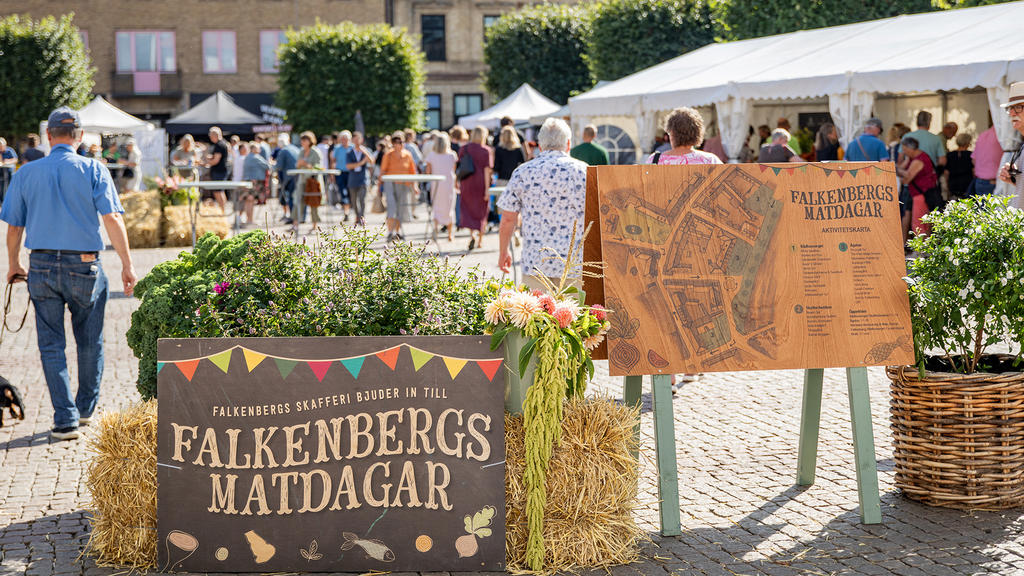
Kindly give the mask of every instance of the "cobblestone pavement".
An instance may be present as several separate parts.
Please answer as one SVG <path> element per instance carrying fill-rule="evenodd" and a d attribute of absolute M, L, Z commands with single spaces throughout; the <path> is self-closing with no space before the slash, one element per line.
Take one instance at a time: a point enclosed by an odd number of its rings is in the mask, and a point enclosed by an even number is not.
<path fill-rule="evenodd" d="M 947 574 L 1024 574 L 1024 510 L 1000 513 L 972 513 L 927 507 L 904 498 L 894 489 L 891 440 L 888 429 L 888 383 L 880 368 L 869 371 L 884 524 L 860 525 L 848 407 L 842 370 L 826 371 L 816 485 L 797 488 L 795 478 L 802 375 L 797 371 L 710 374 L 684 389 L 674 400 L 683 536 L 664 538 L 657 535 L 657 493 L 649 396 L 645 393 L 643 474 L 637 519 L 652 537 L 643 547 L 641 563 L 611 569 L 612 576 L 639 574 L 777 575 L 886 574 L 937 576 Z M 0 349 L 0 373 L 22 388 L 27 405 L 27 420 L 0 429 L 0 575 L 108 575 L 124 571 L 97 567 L 91 559 L 79 556 L 88 539 L 88 495 L 82 483 L 89 456 L 83 440 L 54 443 L 48 437 L 52 414 L 34 339 L 34 323 L 30 319 L 23 332 L 7 336 Z M 136 301 L 114 292 L 107 315 L 106 371 L 99 410 L 113 411 L 136 400 L 134 359 L 124 339 Z M 486 249 L 473 251 L 467 260 L 495 272 L 497 236 L 490 235 Z M 176 254 L 177 250 L 136 250 L 135 256 L 139 273 Z M 592 392 L 621 396 L 621 381 L 607 376 L 605 361 Z M 461 256 L 469 237 L 462 235 L 453 243 L 442 242 L 441 249 L 450 255 Z M 113 252 L 103 254 L 107 274 L 116 279 L 120 271 Z M 75 377 L 74 347 L 69 345 L 69 364 Z M 410 230 L 423 230 L 425 212 Z M 0 274 L 5 273 L 6 258 L 0 258 Z"/>

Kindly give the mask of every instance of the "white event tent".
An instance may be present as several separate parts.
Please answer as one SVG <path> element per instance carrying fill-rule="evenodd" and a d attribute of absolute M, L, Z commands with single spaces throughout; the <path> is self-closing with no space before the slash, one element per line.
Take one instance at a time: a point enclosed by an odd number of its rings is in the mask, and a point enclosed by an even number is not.
<path fill-rule="evenodd" d="M 89 132 L 126 134 L 141 131 L 154 130 L 154 125 L 125 112 L 111 104 L 101 96 L 97 96 L 91 102 L 78 111 L 85 131 Z"/>
<path fill-rule="evenodd" d="M 633 124 L 640 145 L 653 141 L 659 116 L 679 106 L 714 106 L 722 142 L 731 161 L 736 161 L 752 122 L 752 107 L 766 103 L 827 97 L 827 108 L 838 128 L 844 143 L 861 128 L 880 98 L 895 95 L 935 95 L 949 91 L 975 90 L 981 98 L 981 115 L 987 107 L 1005 150 L 1012 146 L 1015 134 L 1005 113 L 997 105 L 1006 99 L 1010 82 L 1024 80 L 1024 46 L 1020 26 L 1024 19 L 1024 1 L 980 7 L 911 15 L 706 46 L 570 99 L 569 106 L 576 129 L 599 118 Z M 973 120 L 977 133 L 989 127 L 983 116 Z"/>
<path fill-rule="evenodd" d="M 142 171 L 144 176 L 159 175 L 166 162 L 166 135 L 164 130 L 155 128 L 154 124 L 134 116 L 118 108 L 98 94 L 90 103 L 78 110 L 84 132 L 83 142 L 87 144 L 100 144 L 102 134 L 130 134 L 136 141 L 143 158 Z M 40 124 L 40 134 L 45 135 L 46 121 Z M 48 150 L 48 140 L 43 136 L 44 143 Z"/>
<path fill-rule="evenodd" d="M 507 97 L 490 108 L 458 119 L 459 124 L 469 130 L 478 126 L 483 126 L 492 131 L 497 130 L 501 118 L 508 116 L 517 122 L 527 121 L 533 116 L 550 114 L 559 110 L 559 105 L 541 94 L 528 84 L 524 83 Z"/>

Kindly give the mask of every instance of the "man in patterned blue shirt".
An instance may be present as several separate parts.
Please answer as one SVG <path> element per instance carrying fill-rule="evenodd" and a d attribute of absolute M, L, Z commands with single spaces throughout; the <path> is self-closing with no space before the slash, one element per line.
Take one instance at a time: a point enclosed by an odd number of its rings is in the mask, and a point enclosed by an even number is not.
<path fill-rule="evenodd" d="M 497 204 L 502 211 L 499 239 L 499 266 L 503 272 L 509 273 L 512 263 L 509 243 L 521 215 L 523 240 L 522 271 L 525 283 L 532 288 L 539 289 L 543 286 L 534 276 L 544 275 L 550 278 L 556 285 L 564 269 L 564 260 L 568 257 L 574 226 L 577 244 L 583 231 L 587 164 L 570 156 L 571 130 L 563 120 L 549 117 L 538 132 L 538 142 L 541 152 L 534 158 L 516 168 Z M 581 282 L 580 260 L 576 259 L 571 277 L 576 286 Z"/>

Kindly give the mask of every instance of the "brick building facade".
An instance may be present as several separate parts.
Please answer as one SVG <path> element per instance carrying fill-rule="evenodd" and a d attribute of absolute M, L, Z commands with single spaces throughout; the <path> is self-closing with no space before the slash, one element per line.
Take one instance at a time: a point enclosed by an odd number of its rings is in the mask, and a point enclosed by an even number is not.
<path fill-rule="evenodd" d="M 492 103 L 482 87 L 484 28 L 502 14 L 536 2 L 532 0 L 184 0 L 169 3 L 150 0 L 23 0 L 13 4 L 0 6 L 0 16 L 16 13 L 38 18 L 72 12 L 97 70 L 94 91 L 128 112 L 159 123 L 183 111 L 217 90 L 227 91 L 242 106 L 258 114 L 260 104 L 271 104 L 278 85 L 274 49 L 283 39 L 283 30 L 311 25 L 318 19 L 330 23 L 348 20 L 359 24 L 386 22 L 421 36 L 421 46 L 427 56 L 428 127 L 448 128 L 461 115 L 474 113 Z"/>

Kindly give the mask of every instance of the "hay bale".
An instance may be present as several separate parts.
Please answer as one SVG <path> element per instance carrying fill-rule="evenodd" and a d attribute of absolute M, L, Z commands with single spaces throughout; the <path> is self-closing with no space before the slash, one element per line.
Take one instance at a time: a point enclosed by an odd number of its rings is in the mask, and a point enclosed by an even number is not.
<path fill-rule="evenodd" d="M 163 229 L 164 245 L 170 247 L 178 247 L 191 246 L 192 232 L 188 206 L 168 206 L 164 208 Z M 227 237 L 232 230 L 228 219 L 220 208 L 215 205 L 201 205 L 196 227 L 196 237 L 199 238 L 208 232 L 212 232 L 222 239 Z"/>
<path fill-rule="evenodd" d="M 125 211 L 124 217 L 129 244 L 133 248 L 148 248 L 159 247 L 160 243 L 161 223 L 161 203 L 159 191 L 152 190 L 148 191 L 127 192 L 119 196 Z"/>
<path fill-rule="evenodd" d="M 89 438 L 88 447 L 95 455 L 87 470 L 86 483 L 92 497 L 92 529 L 89 547 L 100 565 L 126 565 L 141 569 L 155 567 L 157 547 L 157 405 L 155 401 L 136 405 L 123 412 L 104 414 L 97 425 L 98 433 Z"/>
<path fill-rule="evenodd" d="M 555 450 L 548 469 L 545 515 L 545 572 L 604 567 L 637 561 L 639 540 L 645 536 L 634 521 L 639 473 L 638 464 L 631 454 L 638 447 L 632 431 L 639 412 L 606 399 L 573 400 L 565 405 L 561 444 Z M 106 414 L 99 424 L 100 434 L 91 440 L 90 447 L 97 455 L 88 470 L 87 485 L 92 493 L 94 514 L 91 549 L 101 563 L 126 565 L 145 570 L 156 564 L 156 400 L 120 413 Z M 509 572 L 526 572 L 527 519 L 525 515 L 526 493 L 522 481 L 524 461 L 522 416 L 505 415 L 506 467 L 506 559 Z"/>
<path fill-rule="evenodd" d="M 544 521 L 545 571 L 559 571 L 612 566 L 637 561 L 639 554 L 638 544 L 644 533 L 636 526 L 633 515 L 636 506 L 639 474 L 638 464 L 631 454 L 638 446 L 632 430 L 638 418 L 638 411 L 604 399 L 570 401 L 565 406 L 561 444 L 555 448 L 547 474 L 547 498 Z M 526 514 L 526 491 L 522 479 L 525 463 L 523 417 L 506 414 L 506 558 L 509 571 L 528 571 L 525 559 L 528 530 Z"/>

